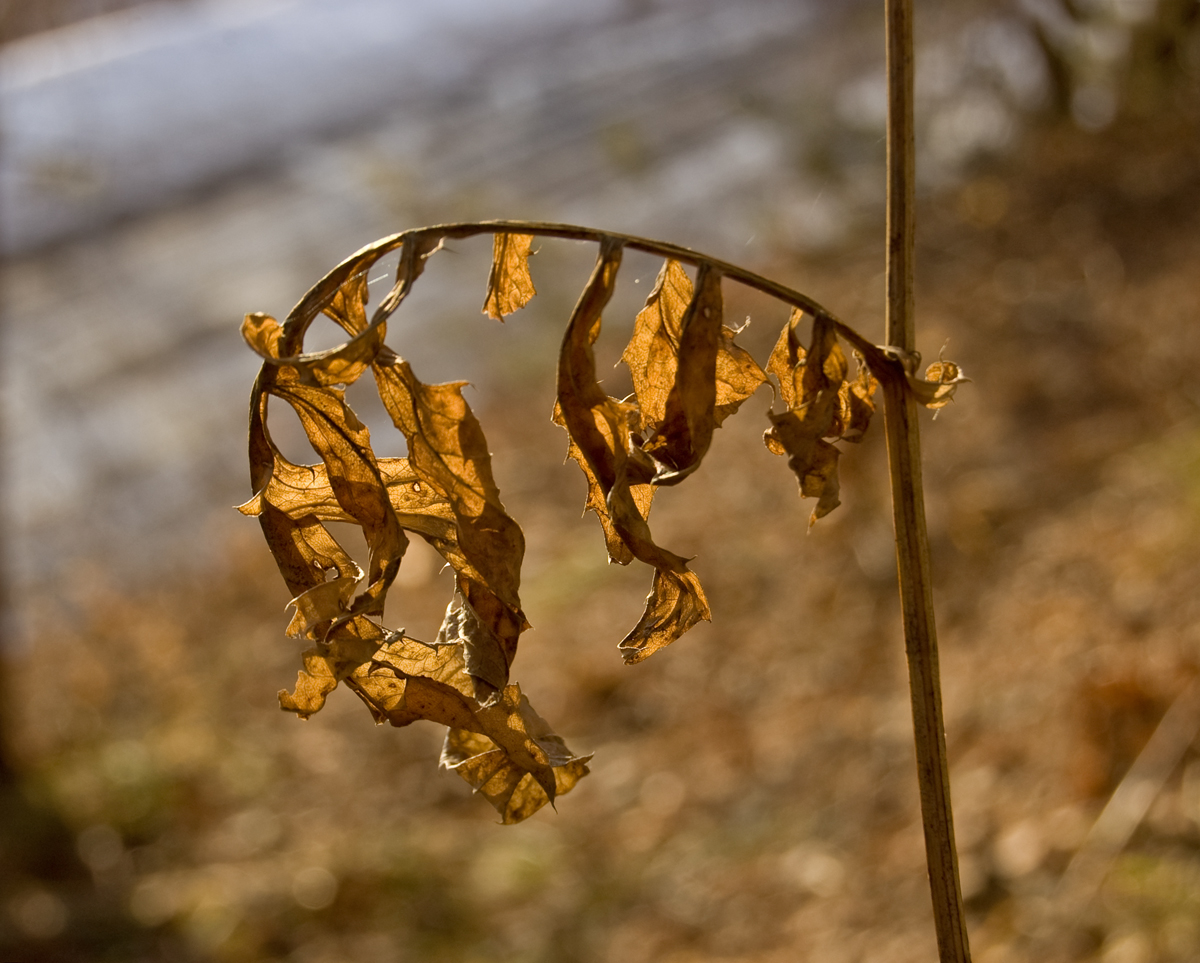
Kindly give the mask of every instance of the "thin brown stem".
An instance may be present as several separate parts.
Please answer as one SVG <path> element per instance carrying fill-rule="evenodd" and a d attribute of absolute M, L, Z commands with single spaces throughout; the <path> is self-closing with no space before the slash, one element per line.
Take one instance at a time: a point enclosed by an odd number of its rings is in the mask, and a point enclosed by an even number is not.
<path fill-rule="evenodd" d="M 940 683 L 931 572 L 924 505 L 917 402 L 895 379 L 882 380 L 886 404 L 885 420 L 904 633 L 909 672 L 923 826 L 940 960 L 944 963 L 969 963 L 970 955 L 962 901 L 952 815 Z M 887 280 L 886 336 L 888 345 L 910 354 L 916 350 L 913 307 L 914 179 L 912 0 L 886 0 L 889 101 L 888 130 Z"/>
<path fill-rule="evenodd" d="M 378 258 L 407 245 L 421 257 L 433 252 L 442 239 L 464 239 L 484 234 L 517 233 L 602 244 L 616 242 L 623 247 L 672 259 L 697 267 L 704 264 L 721 275 L 817 317 L 827 318 L 835 325 L 838 334 L 863 356 L 873 374 L 882 381 L 892 378 L 904 381 L 903 367 L 898 357 L 882 350 L 815 300 L 794 289 L 739 266 L 672 243 L 626 234 L 561 223 L 517 220 L 489 220 L 450 223 L 413 229 L 380 239 L 337 266 L 312 288 L 290 313 L 288 318 L 310 320 L 328 304 L 342 283 L 361 268 L 362 255 L 369 250 Z M 390 294 L 380 309 L 386 314 L 396 307 Z M 398 288 L 402 293 L 414 278 L 409 277 Z M 285 356 L 276 362 L 289 363 L 295 359 Z"/>
<path fill-rule="evenodd" d="M 914 196 L 915 168 L 915 140 L 913 128 L 913 96 L 914 62 L 912 46 L 912 0 L 886 0 L 887 32 L 888 112 L 887 148 L 887 296 L 886 343 L 912 353 L 916 348 L 913 303 L 913 281 L 915 226 Z"/>

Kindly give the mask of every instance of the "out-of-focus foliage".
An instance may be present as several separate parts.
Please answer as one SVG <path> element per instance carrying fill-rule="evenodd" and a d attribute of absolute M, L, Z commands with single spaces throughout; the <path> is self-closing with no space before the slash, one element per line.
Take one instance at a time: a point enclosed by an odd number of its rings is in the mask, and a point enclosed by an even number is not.
<path fill-rule="evenodd" d="M 1069 117 L 1086 130 L 1106 128 L 1120 112 L 1143 116 L 1176 106 L 1181 88 L 1194 87 L 1200 74 L 1200 4 L 1195 0 L 1021 0 L 1020 6 L 1044 52 L 1052 84 L 1052 101 L 1057 113 Z"/>

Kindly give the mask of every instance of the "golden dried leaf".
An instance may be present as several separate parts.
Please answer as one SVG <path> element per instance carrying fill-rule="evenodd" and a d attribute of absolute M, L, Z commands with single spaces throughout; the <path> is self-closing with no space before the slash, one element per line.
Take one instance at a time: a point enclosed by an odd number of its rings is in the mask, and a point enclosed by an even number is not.
<path fill-rule="evenodd" d="M 355 335 L 365 330 L 368 325 L 365 307 L 369 298 L 368 276 L 368 268 L 364 267 L 361 271 L 353 275 L 339 287 L 331 302 L 324 309 L 324 313 L 331 318 L 350 334 Z"/>
<path fill-rule="evenodd" d="M 919 353 L 903 351 L 893 347 L 882 349 L 888 359 L 902 368 L 908 388 L 918 404 L 935 411 L 950 403 L 959 385 L 970 380 L 963 375 L 958 365 L 941 358 L 927 367 L 924 378 L 919 377 L 916 372 L 921 359 Z"/>
<path fill-rule="evenodd" d="M 658 570 L 646 614 L 628 640 L 630 648 L 647 649 L 647 655 L 673 641 L 697 621 L 689 614 L 695 610 L 706 620 L 710 613 L 698 580 L 688 571 L 686 560 L 656 545 L 631 488 L 648 481 L 645 465 L 632 456 L 638 449 L 631 447 L 630 407 L 607 396 L 597 383 L 593 345 L 602 310 L 610 298 L 621 259 L 621 248 L 616 242 L 602 245 L 598 262 L 574 310 L 563 341 L 558 364 L 558 416 L 578 451 L 576 456 L 589 480 L 589 504 L 597 504 L 602 497 L 607 514 L 606 541 L 614 534 L 634 557 Z M 675 578 L 663 578 L 663 572 L 670 572 Z M 603 525 L 606 517 L 597 511 Z"/>
<path fill-rule="evenodd" d="M 662 419 L 642 447 L 660 466 L 654 477 L 655 484 L 676 484 L 698 468 L 710 445 L 715 423 L 717 357 L 720 344 L 723 311 L 720 275 L 706 263 L 699 268 L 696 291 L 682 318 L 678 356 L 674 380 L 668 391 Z"/>
<path fill-rule="evenodd" d="M 296 686 L 292 694 L 282 689 L 279 694 L 280 707 L 305 719 L 319 711 L 339 682 L 367 672 L 367 665 L 387 639 L 387 633 L 376 624 L 361 616 L 356 616 L 332 630 L 326 641 L 306 651 L 303 657 L 304 668 L 298 673 Z"/>
<path fill-rule="evenodd" d="M 705 263 L 698 273 L 698 294 L 679 261 L 667 260 L 643 309 L 635 319 L 634 332 L 622 356 L 630 371 L 647 438 L 642 449 L 659 464 L 654 480 L 656 484 L 676 484 L 698 467 L 711 442 L 712 432 L 767 379 L 750 355 L 734 343 L 735 332 L 721 323 L 722 305 L 719 274 Z"/>
<path fill-rule="evenodd" d="M 456 571 L 476 580 L 482 580 L 482 576 L 463 555 L 458 545 L 458 528 L 449 502 L 429 485 L 422 483 L 410 466 L 407 458 L 378 459 L 377 466 L 401 528 L 419 535 L 445 558 Z M 306 467 L 294 465 L 277 453 L 274 472 L 265 488 L 237 509 L 245 515 L 261 515 L 266 505 L 274 506 L 295 520 L 310 516 L 319 521 L 356 522 L 336 503 L 324 464 Z"/>
<path fill-rule="evenodd" d="M 507 822 L 518 822 L 572 788 L 587 772 L 588 756 L 575 756 L 534 710 L 517 685 L 507 685 L 489 706 L 480 706 L 471 696 L 463 646 L 456 644 L 427 645 L 403 637 L 384 646 L 369 670 L 353 676 L 349 685 L 371 708 L 377 719 L 401 727 L 420 720 L 433 720 L 450 727 L 442 764 L 457 771 L 488 798 Z"/>
<path fill-rule="evenodd" d="M 642 310 L 635 319 L 633 334 L 621 357 L 630 371 L 638 406 L 647 426 L 662 422 L 665 418 L 667 397 L 675 380 L 683 318 L 692 298 L 693 286 L 681 263 L 675 260 L 668 260 L 664 264 Z"/>
<path fill-rule="evenodd" d="M 453 606 L 437 642 L 431 645 L 383 630 L 361 617 L 339 628 L 332 642 L 307 651 L 294 693 L 280 692 L 280 706 L 305 718 L 320 710 L 339 681 L 344 680 L 371 710 L 377 721 L 402 727 L 425 719 L 450 727 L 442 765 L 455 770 L 495 806 L 506 823 L 519 822 L 570 789 L 587 773 L 588 756 L 576 756 L 539 716 L 516 685 L 507 685 L 490 705 L 483 706 L 474 698 L 467 646 L 463 641 L 442 641 L 455 634 L 452 625 L 461 625 L 461 608 Z M 355 644 L 370 652 L 353 651 Z"/>
<path fill-rule="evenodd" d="M 856 351 L 858 373 L 853 381 L 845 380 L 846 362 L 840 347 L 836 343 L 823 364 L 823 372 L 830 381 L 840 381 L 836 410 L 825 438 L 855 442 L 860 441 L 868 426 L 875 407 L 873 398 L 879 384 Z M 804 313 L 794 308 L 773 350 L 768 363 L 768 370 L 779 381 L 781 398 L 791 411 L 805 405 L 804 377 L 807 371 L 806 352 L 795 332 Z M 785 454 L 786 450 L 774 435 L 767 438 L 767 446 L 776 454 Z"/>
<path fill-rule="evenodd" d="M 357 380 L 368 368 L 382 349 L 386 326 L 382 317 L 373 325 L 368 323 L 365 312 L 367 296 L 366 268 L 338 288 L 324 312 L 353 336 L 345 343 L 329 350 L 286 357 L 280 355 L 282 330 L 274 318 L 262 313 L 247 314 L 243 320 L 242 334 L 248 345 L 269 364 L 286 366 L 300 383 L 312 386 L 347 385 Z"/>
<path fill-rule="evenodd" d="M 561 738 L 551 732 L 530 706 L 527 712 L 537 720 L 535 738 L 548 759 L 553 779 L 554 793 L 550 794 L 534 774 L 516 763 L 511 756 L 486 736 L 463 729 L 451 729 L 447 733 L 441 757 L 441 766 L 456 772 L 497 810 L 505 824 L 518 823 L 533 814 L 554 798 L 570 791 L 589 771 L 587 764 L 592 755 L 580 757 L 573 755 Z"/>
<path fill-rule="evenodd" d="M 491 470 L 491 457 L 483 431 L 462 394 L 462 383 L 425 385 L 416 378 L 407 362 L 399 360 L 391 364 L 375 364 L 375 376 L 381 398 L 396 427 L 404 434 L 409 446 L 409 464 L 419 478 L 448 500 L 457 528 L 457 546 L 462 556 L 445 555 L 458 574 L 458 589 L 492 633 L 487 640 L 499 647 L 485 662 L 494 667 L 498 655 L 506 666 L 504 681 L 517 649 L 518 638 L 528 624 L 519 605 L 520 568 L 524 551 L 524 538 L 519 526 L 504 510 Z M 484 698 L 493 698 L 497 687 L 495 673 L 489 670 L 488 677 L 478 676 Z"/>
<path fill-rule="evenodd" d="M 833 433 L 840 440 L 857 443 L 861 441 L 868 427 L 875 409 L 874 394 L 878 387 L 878 382 L 871 374 L 860 355 L 855 353 L 859 373 L 853 381 L 844 381 L 839 390 L 839 412 L 834 422 Z"/>
<path fill-rule="evenodd" d="M 529 261 L 533 240 L 532 235 L 497 232 L 493 240 L 493 259 L 488 281 L 487 293 L 482 312 L 494 319 L 503 321 L 505 315 L 511 314 L 526 305 L 536 294 L 529 269 Z"/>
<path fill-rule="evenodd" d="M 584 509 L 594 511 L 602 527 L 609 556 L 612 561 L 622 565 L 629 565 L 635 558 L 617 531 L 608 509 L 607 499 L 600 484 L 575 440 L 569 439 L 568 456 L 578 464 L 587 479 L 588 491 Z M 656 487 L 648 483 L 630 484 L 630 497 L 638 513 L 643 520 L 648 519 Z M 560 405 L 556 402 L 552 419 L 553 423 L 565 428 Z M 638 417 L 636 407 L 623 405 L 627 409 L 630 419 Z M 614 399 L 609 399 L 616 405 L 622 405 Z"/>
<path fill-rule="evenodd" d="M 249 347 L 266 360 L 271 361 L 279 357 L 279 340 L 282 334 L 282 329 L 277 320 L 270 315 L 260 312 L 245 314 L 241 330 L 242 335 Z"/>
<path fill-rule="evenodd" d="M 272 389 L 272 394 L 288 402 L 296 412 L 312 445 L 323 461 L 336 503 L 362 528 L 369 550 L 368 585 L 355 604 L 355 610 L 364 614 L 382 614 L 384 596 L 395 577 L 408 542 L 392 507 L 370 445 L 369 432 L 345 402 L 343 392 L 329 387 L 322 388 L 299 384 L 283 368 Z"/>
<path fill-rule="evenodd" d="M 427 386 L 418 380 L 406 361 L 398 360 L 395 364 L 377 365 L 375 373 L 382 399 L 394 423 L 409 443 L 409 463 L 416 476 L 447 500 L 460 527 L 460 544 L 497 595 L 514 609 L 518 608 L 519 571 L 525 544 L 519 526 L 505 513 L 492 472 L 490 452 L 482 429 L 462 394 L 463 382 Z"/>
<path fill-rule="evenodd" d="M 767 382 L 766 374 L 749 353 L 736 344 L 733 339 L 736 333 L 727 326 L 722 326 L 716 364 L 716 393 L 713 419 L 715 427 L 720 427 L 726 418 L 735 413 L 744 401 Z"/>
<path fill-rule="evenodd" d="M 484 621 L 458 589 L 448 608 L 436 640 L 437 645 L 461 644 L 463 648 L 465 665 L 469 675 L 475 679 L 482 680 L 496 689 L 501 689 L 507 684 L 509 668 L 502 642 Z"/>
<path fill-rule="evenodd" d="M 677 639 L 701 621 L 711 621 L 711 613 L 703 590 L 695 573 L 688 571 L 679 573 L 666 569 L 656 569 L 652 592 L 648 596 L 645 610 L 637 626 L 618 645 L 626 664 L 636 664 Z"/>
<path fill-rule="evenodd" d="M 316 641 L 324 638 L 324 630 L 318 633 L 318 629 L 344 617 L 348 612 L 354 592 L 364 575 L 356 564 L 356 574 L 338 577 L 309 589 L 291 600 L 289 604 L 295 608 L 295 614 L 285 633 L 290 637 L 301 637 Z"/>
<path fill-rule="evenodd" d="M 294 691 L 280 690 L 278 696 L 281 708 L 295 713 L 302 719 L 308 719 L 323 707 L 328 696 L 338 686 L 338 680 L 330 669 L 326 660 L 322 658 L 318 650 L 310 649 L 304 653 L 304 669 L 299 672 Z"/>
<path fill-rule="evenodd" d="M 386 319 L 406 295 L 442 236 L 432 232 L 380 241 L 347 260 L 308 293 L 282 326 L 268 315 L 247 315 L 243 335 L 264 362 L 252 394 L 249 444 L 253 495 L 239 510 L 257 517 L 292 595 L 295 613 L 287 633 L 313 641 L 293 691 L 280 693 L 280 706 L 305 718 L 320 710 L 337 683 L 345 680 L 379 720 L 402 726 L 424 718 L 450 727 L 447 762 L 488 797 L 507 822 L 520 821 L 587 774 L 586 758 L 573 755 L 507 679 L 518 636 L 527 627 L 517 596 L 524 537 L 501 505 L 484 434 L 456 384 L 425 386 L 383 342 Z M 379 615 L 407 544 L 405 529 L 421 535 L 449 561 L 456 573 L 456 590 L 435 644 L 427 645 L 386 630 L 367 616 Z M 376 459 L 368 431 L 346 403 L 343 386 L 356 380 L 371 365 L 385 406 L 408 442 L 409 458 Z M 518 236 L 499 246 L 487 304 L 497 312 L 514 311 L 534 294 L 528 275 L 529 237 Z M 321 462 L 297 466 L 281 455 L 267 431 L 268 402 L 273 397 L 292 406 Z M 367 319 L 367 270 L 381 255 L 402 245 L 397 281 L 373 318 Z M 345 345 L 305 355 L 301 346 L 310 322 L 322 312 L 352 335 Z M 329 521 L 352 522 L 363 530 L 370 554 L 365 574 L 324 527 Z"/>
<path fill-rule="evenodd" d="M 445 685 L 456 691 L 469 703 L 473 698 L 473 685 L 466 667 L 465 655 L 460 644 L 455 643 L 443 644 L 424 642 L 401 635 L 397 638 L 390 639 L 388 645 L 381 649 L 375 659 L 374 669 L 387 668 L 406 677 L 423 679 Z"/>
<path fill-rule="evenodd" d="M 910 375 L 907 380 L 919 403 L 931 410 L 936 410 L 946 406 L 952 401 L 958 385 L 969 380 L 962 375 L 959 366 L 952 362 L 941 360 L 928 366 L 923 380 Z"/>
<path fill-rule="evenodd" d="M 356 575 L 359 570 L 357 565 L 322 525 L 313 517 L 305 516 L 297 520 L 266 502 L 257 512 L 269 547 L 290 591 L 296 596 L 326 581 L 327 573 L 333 571 L 340 577 Z"/>
<path fill-rule="evenodd" d="M 771 353 L 767 367 L 768 373 L 775 376 L 779 383 L 781 399 L 790 410 L 797 407 L 801 392 L 799 380 L 803 374 L 806 353 L 795 330 L 805 315 L 798 309 L 793 309 Z"/>
<path fill-rule="evenodd" d="M 296 468 L 281 457 L 266 429 L 267 398 L 272 395 L 290 404 L 297 414 L 315 451 L 321 457 L 333 501 L 362 527 L 370 552 L 366 588 L 349 607 L 349 613 L 381 614 L 385 593 L 394 579 L 408 543 L 391 506 L 370 445 L 369 433 L 345 402 L 343 390 L 333 387 L 327 372 L 338 369 L 347 356 L 343 350 L 356 345 L 355 351 L 373 346 L 371 357 L 377 352 L 384 328 L 381 322 L 339 349 L 319 355 L 293 357 L 289 363 L 278 355 L 290 344 L 290 334 L 267 315 L 248 315 L 242 331 L 266 362 L 255 385 L 250 431 L 251 472 L 256 498 L 269 488 L 278 468 Z M 297 597 L 325 580 L 295 541 L 294 524 L 284 524 L 278 515 L 260 513 L 260 520 L 272 549 L 281 548 L 288 559 L 287 568 L 302 576 L 299 584 L 292 586 Z M 308 321 L 299 320 L 297 330 L 304 331 Z M 370 357 L 353 362 L 361 367 Z M 352 574 L 339 568 L 340 577 Z"/>
<path fill-rule="evenodd" d="M 838 450 L 823 438 L 839 436 L 838 416 L 843 412 L 841 393 L 847 371 L 846 359 L 837 341 L 836 329 L 830 320 L 820 315 L 813 322 L 812 345 L 806 354 L 798 343 L 794 330 L 801 317 L 800 312 L 793 312 L 773 352 L 767 369 L 779 379 L 783 398 L 788 404 L 788 410 L 781 414 L 767 412 L 773 426 L 764 437 L 767 448 L 776 453 L 789 455 L 789 466 L 797 476 L 802 496 L 818 498 L 818 502 L 810 519 L 810 525 L 839 505 L 837 468 Z"/>

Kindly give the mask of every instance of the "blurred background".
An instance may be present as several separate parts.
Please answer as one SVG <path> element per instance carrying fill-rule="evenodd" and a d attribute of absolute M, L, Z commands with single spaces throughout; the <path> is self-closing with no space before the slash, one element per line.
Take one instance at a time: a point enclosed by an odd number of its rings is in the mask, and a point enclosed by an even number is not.
<path fill-rule="evenodd" d="M 609 566 L 595 519 L 580 517 L 585 486 L 550 418 L 557 341 L 595 253 L 587 246 L 546 242 L 532 264 L 540 297 L 501 327 L 480 315 L 491 245 L 466 241 L 439 255 L 389 329 L 389 342 L 428 381 L 470 379 L 505 503 L 529 540 L 521 594 L 531 622 L 513 675 L 573 749 L 596 752 L 591 775 L 557 806 L 511 828 L 437 763 L 442 731 L 431 725 L 379 729 L 346 691 L 306 724 L 278 710 L 275 692 L 294 681 L 300 648 L 283 635 L 288 597 L 255 524 L 230 508 L 246 499 L 245 408 L 257 364 L 237 333 L 243 312 L 285 313 L 333 265 L 374 238 L 423 224 L 497 216 L 558 220 L 659 237 L 752 267 L 813 296 L 869 336 L 883 340 L 883 4 L 866 0 L 389 1 L 385 0 L 10 0 L 0 7 L 0 242 L 3 252 L 3 750 L 0 754 L 0 957 L 23 961 L 592 961 L 903 963 L 936 957 L 923 855 L 881 428 L 842 458 L 842 507 L 813 528 L 785 463 L 762 448 L 766 390 L 723 427 L 701 472 L 654 503 L 657 541 L 696 560 L 715 618 L 639 667 L 623 667 L 614 646 L 639 616 L 650 572 Z M 918 339 L 928 360 L 945 351 L 974 381 L 923 431 L 952 779 L 964 888 L 977 962 L 1200 960 L 1200 508 L 1200 13 L 1194 0 L 918 0 Z M 452 586 L 415 544 L 389 599 L 387 624 L 432 639 Z M 597 350 L 614 363 L 660 264 L 630 255 Z M 762 362 L 787 316 L 778 305 L 727 286 L 728 316 Z M 377 453 L 402 454 L 402 440 L 367 407 Z M 309 462 L 298 437 L 279 428 L 287 454 Z"/>

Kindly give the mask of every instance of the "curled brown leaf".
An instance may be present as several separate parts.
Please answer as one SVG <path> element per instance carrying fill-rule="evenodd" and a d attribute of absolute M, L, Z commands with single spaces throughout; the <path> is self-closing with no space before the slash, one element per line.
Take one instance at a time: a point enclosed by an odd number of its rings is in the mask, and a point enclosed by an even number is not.
<path fill-rule="evenodd" d="M 843 398 L 847 368 L 845 356 L 837 340 L 836 328 L 830 319 L 818 315 L 813 321 L 812 345 L 806 353 L 799 343 L 796 328 L 803 315 L 795 310 L 781 333 L 767 368 L 779 380 L 781 396 L 789 408 L 782 413 L 767 412 L 772 425 L 763 439 L 772 452 L 789 455 L 789 466 L 797 477 L 802 497 L 816 497 L 818 501 L 810 519 L 810 525 L 840 505 L 837 463 L 840 451 L 825 438 L 841 436 L 847 416 L 853 419 L 854 413 L 849 399 Z M 860 390 L 870 388 L 869 380 Z"/>
<path fill-rule="evenodd" d="M 638 407 L 647 426 L 662 423 L 666 414 L 666 401 L 676 375 L 683 317 L 692 299 L 693 286 L 680 261 L 669 259 L 663 265 L 643 308 L 635 319 L 633 334 L 622 355 L 631 375 Z"/>
<path fill-rule="evenodd" d="M 690 613 L 699 613 L 698 619 L 710 619 L 709 607 L 698 579 L 688 571 L 686 560 L 656 545 L 632 488 L 650 480 L 641 450 L 631 444 L 631 407 L 606 395 L 597 381 L 593 346 L 598 332 L 601 314 L 612 293 L 622 254 L 620 244 L 602 244 L 598 262 L 573 312 L 559 353 L 557 412 L 589 480 L 589 504 L 597 504 L 602 496 L 605 514 L 596 511 L 605 527 L 606 540 L 619 539 L 629 554 L 656 569 L 654 586 L 641 622 L 622 645 L 627 649 L 646 650 L 646 655 L 672 642 L 697 621 Z"/>
<path fill-rule="evenodd" d="M 628 565 L 634 560 L 634 556 L 614 525 L 604 490 L 577 443 L 570 437 L 567 456 L 576 462 L 585 476 L 588 488 L 585 509 L 593 511 L 602 526 L 607 550 L 610 560 L 622 565 Z M 648 518 L 655 490 L 654 485 L 647 483 L 630 483 L 630 498 L 634 507 L 643 520 Z M 640 421 L 640 416 L 636 407 L 609 399 L 613 404 L 624 408 L 628 414 L 627 422 Z M 556 401 L 552 419 L 553 423 L 566 428 L 560 404 Z"/>
<path fill-rule="evenodd" d="M 425 385 L 417 379 L 405 360 L 375 365 L 376 384 L 388 413 L 409 444 L 409 464 L 420 480 L 446 499 L 456 523 L 457 553 L 444 555 L 456 571 L 458 588 L 491 633 L 479 645 L 494 645 L 496 649 L 477 665 L 490 667 L 477 677 L 483 698 L 491 698 L 507 681 L 507 671 L 515 656 L 519 637 L 528 624 L 520 607 L 519 582 L 525 540 L 518 524 L 505 512 L 491 471 L 491 456 L 482 429 L 462 394 L 463 383 Z M 505 667 L 502 679 L 494 672 L 501 659 Z"/>
<path fill-rule="evenodd" d="M 635 320 L 633 335 L 621 358 L 630 369 L 645 438 L 641 449 L 657 463 L 654 484 L 675 484 L 697 469 L 711 442 L 712 432 L 767 379 L 750 355 L 734 343 L 735 332 L 721 323 L 722 305 L 720 274 L 705 262 L 699 270 L 695 289 L 679 261 L 666 261 L 644 307 Z"/>
<path fill-rule="evenodd" d="M 941 360 L 928 366 L 923 380 L 909 376 L 909 385 L 919 402 L 928 409 L 937 410 L 944 407 L 952 401 L 958 385 L 969 380 L 963 376 L 958 365 L 952 362 Z"/>
<path fill-rule="evenodd" d="M 534 710 L 517 685 L 507 685 L 490 705 L 480 706 L 471 695 L 463 645 L 438 643 L 431 646 L 403 637 L 382 648 L 371 667 L 352 678 L 349 684 L 380 721 L 401 727 L 420 720 L 433 720 L 449 727 L 441 764 L 458 772 L 476 790 L 482 792 L 507 823 L 520 821 L 572 788 L 587 772 L 588 756 L 575 756 Z"/>
<path fill-rule="evenodd" d="M 496 232 L 493 238 L 493 259 L 488 281 L 487 293 L 482 312 L 494 319 L 503 321 L 504 317 L 525 306 L 536 294 L 528 264 L 532 251 L 533 235 Z"/>
<path fill-rule="evenodd" d="M 677 572 L 659 567 L 655 573 L 653 585 L 642 616 L 635 627 L 618 645 L 625 664 L 631 665 L 640 662 L 677 639 L 701 621 L 711 621 L 711 613 L 703 590 L 695 573 L 690 571 Z"/>
<path fill-rule="evenodd" d="M 659 465 L 653 480 L 657 484 L 677 484 L 698 468 L 711 443 L 714 428 L 717 387 L 716 374 L 723 310 L 720 275 L 707 264 L 703 264 L 698 273 L 696 290 L 681 320 L 679 346 L 674 379 L 668 390 L 661 422 L 654 426 L 641 448 Z"/>

